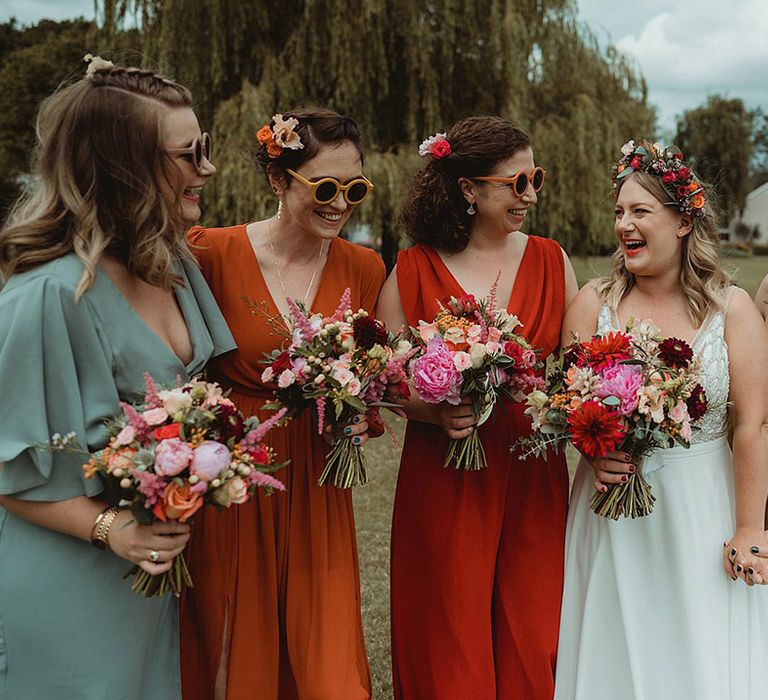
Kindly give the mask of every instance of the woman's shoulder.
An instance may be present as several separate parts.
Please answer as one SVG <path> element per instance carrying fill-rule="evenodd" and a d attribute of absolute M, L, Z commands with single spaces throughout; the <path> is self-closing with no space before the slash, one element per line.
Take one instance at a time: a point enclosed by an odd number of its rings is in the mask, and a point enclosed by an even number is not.
<path fill-rule="evenodd" d="M 234 245 L 241 244 L 247 237 L 245 232 L 246 228 L 246 224 L 238 224 L 238 225 L 223 227 L 213 227 L 193 226 L 187 233 L 187 241 L 189 242 L 193 252 L 197 255 L 198 251 L 219 250 L 223 250 Z"/>
<path fill-rule="evenodd" d="M 84 271 L 84 264 L 75 253 L 69 253 L 53 260 L 48 261 L 31 269 L 13 275 L 2 289 L 2 294 L 6 295 L 23 290 L 22 296 L 36 289 L 50 288 L 57 287 L 70 291 L 74 295 L 75 291 Z"/>

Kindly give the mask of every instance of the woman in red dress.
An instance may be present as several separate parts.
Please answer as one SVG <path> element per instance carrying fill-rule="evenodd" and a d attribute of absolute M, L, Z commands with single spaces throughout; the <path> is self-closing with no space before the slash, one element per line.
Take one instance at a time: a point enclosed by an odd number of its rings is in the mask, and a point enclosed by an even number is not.
<path fill-rule="evenodd" d="M 362 627 L 357 550 L 351 490 L 317 485 L 328 449 L 309 410 L 266 437 L 280 460 L 292 460 L 277 475 L 288 490 L 268 497 L 259 492 L 250 504 L 218 512 L 210 509 L 197 515 L 188 552 L 195 586 L 182 600 L 181 633 L 182 690 L 185 700 L 368 700 L 372 693 Z M 261 407 L 272 397 L 273 387 L 262 383 L 263 357 L 283 341 L 268 321 L 288 312 L 286 297 L 301 299 L 314 313 L 332 314 L 346 287 L 351 289 L 352 307 L 373 310 L 385 276 L 384 263 L 375 252 L 337 237 L 343 226 L 371 189 L 362 173 L 363 159 L 356 122 L 325 109 L 274 116 L 255 154 L 279 200 L 278 214 L 268 219 L 224 228 L 191 230 L 189 240 L 239 347 L 211 366 L 211 374 L 233 393 L 229 395 L 246 415 L 272 416 Z M 367 439 L 367 422 L 361 414 L 344 433 L 358 445 Z M 263 303 L 257 313 L 242 298 Z"/>
<path fill-rule="evenodd" d="M 442 466 L 449 438 L 460 438 L 476 428 L 471 403 L 430 405 L 412 398 L 406 407 L 409 419 L 402 456 L 393 513 L 391 572 L 392 649 L 395 698 L 402 700 L 551 700 L 554 690 L 554 671 L 563 574 L 564 537 L 569 481 L 564 457 L 520 461 L 508 448 L 530 428 L 523 405 L 502 399 L 488 421 L 479 428 L 489 467 L 479 471 L 459 471 Z M 400 253 L 397 265 L 381 293 L 378 315 L 392 328 L 434 319 L 439 303 L 466 293 L 485 298 L 498 275 L 498 300 L 508 300 L 507 309 L 522 321 L 522 333 L 544 357 L 557 348 L 565 308 L 577 291 L 575 276 L 565 253 L 556 242 L 520 232 L 529 207 L 536 203 L 545 174 L 535 166 L 529 136 L 518 127 L 498 117 L 473 117 L 453 125 L 446 138 L 428 139 L 419 150 L 431 159 L 417 176 L 404 205 L 403 221 L 414 246 Z"/>

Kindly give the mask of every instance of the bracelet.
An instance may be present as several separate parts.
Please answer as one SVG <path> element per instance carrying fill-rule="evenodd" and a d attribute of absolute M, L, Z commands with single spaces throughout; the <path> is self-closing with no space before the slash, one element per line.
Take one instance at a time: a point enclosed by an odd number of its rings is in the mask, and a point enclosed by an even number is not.
<path fill-rule="evenodd" d="M 111 527 L 116 517 L 120 512 L 121 509 L 114 507 L 109 507 L 100 513 L 95 520 L 91 533 L 90 540 L 92 545 L 99 549 L 109 549 L 108 534 Z"/>

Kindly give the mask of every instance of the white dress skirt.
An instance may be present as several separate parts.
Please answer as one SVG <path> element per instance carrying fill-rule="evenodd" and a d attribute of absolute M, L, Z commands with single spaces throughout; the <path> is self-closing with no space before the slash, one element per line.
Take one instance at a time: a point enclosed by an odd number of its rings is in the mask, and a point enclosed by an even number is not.
<path fill-rule="evenodd" d="M 768 586 L 747 587 L 743 581 L 731 582 L 722 567 L 722 545 L 735 531 L 734 494 L 731 451 L 726 439 L 726 404 L 729 386 L 723 315 L 718 313 L 705 323 L 694 343 L 694 352 L 702 358 L 702 383 L 711 406 L 690 448 L 676 447 L 655 452 L 641 468 L 657 500 L 649 517 L 614 521 L 595 515 L 588 506 L 593 494 L 594 471 L 583 459 L 575 476 L 566 534 L 566 568 L 556 678 L 555 700 L 731 700 L 768 697 Z M 615 314 L 605 306 L 600 311 L 598 333 L 617 329 Z"/>

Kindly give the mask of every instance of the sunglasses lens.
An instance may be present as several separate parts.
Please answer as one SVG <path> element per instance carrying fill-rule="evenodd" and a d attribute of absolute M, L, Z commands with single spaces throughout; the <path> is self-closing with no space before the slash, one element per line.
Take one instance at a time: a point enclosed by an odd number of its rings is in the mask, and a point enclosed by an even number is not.
<path fill-rule="evenodd" d="M 204 133 L 202 137 L 202 154 L 206 159 L 210 160 L 212 144 L 211 143 L 211 138 L 208 133 Z"/>
<path fill-rule="evenodd" d="M 368 193 L 368 188 L 365 182 L 360 181 L 352 184 L 346 192 L 347 201 L 352 204 L 356 204 L 362 202 L 366 197 Z"/>
<path fill-rule="evenodd" d="M 532 180 L 533 187 L 536 192 L 540 191 L 543 185 L 544 179 L 544 171 L 538 167 L 534 172 Z"/>
<path fill-rule="evenodd" d="M 315 191 L 315 197 L 317 201 L 324 204 L 332 202 L 338 195 L 339 190 L 336 184 L 330 181 L 324 181 L 318 185 Z"/>
<path fill-rule="evenodd" d="M 522 196 L 526 192 L 528 185 L 529 180 L 527 174 L 523 173 L 519 173 L 516 178 L 514 186 L 515 192 L 518 196 Z"/>
<path fill-rule="evenodd" d="M 201 138 L 195 142 L 194 147 L 194 164 L 195 168 L 199 169 L 202 163 L 204 152 L 204 148 L 203 143 Z"/>

